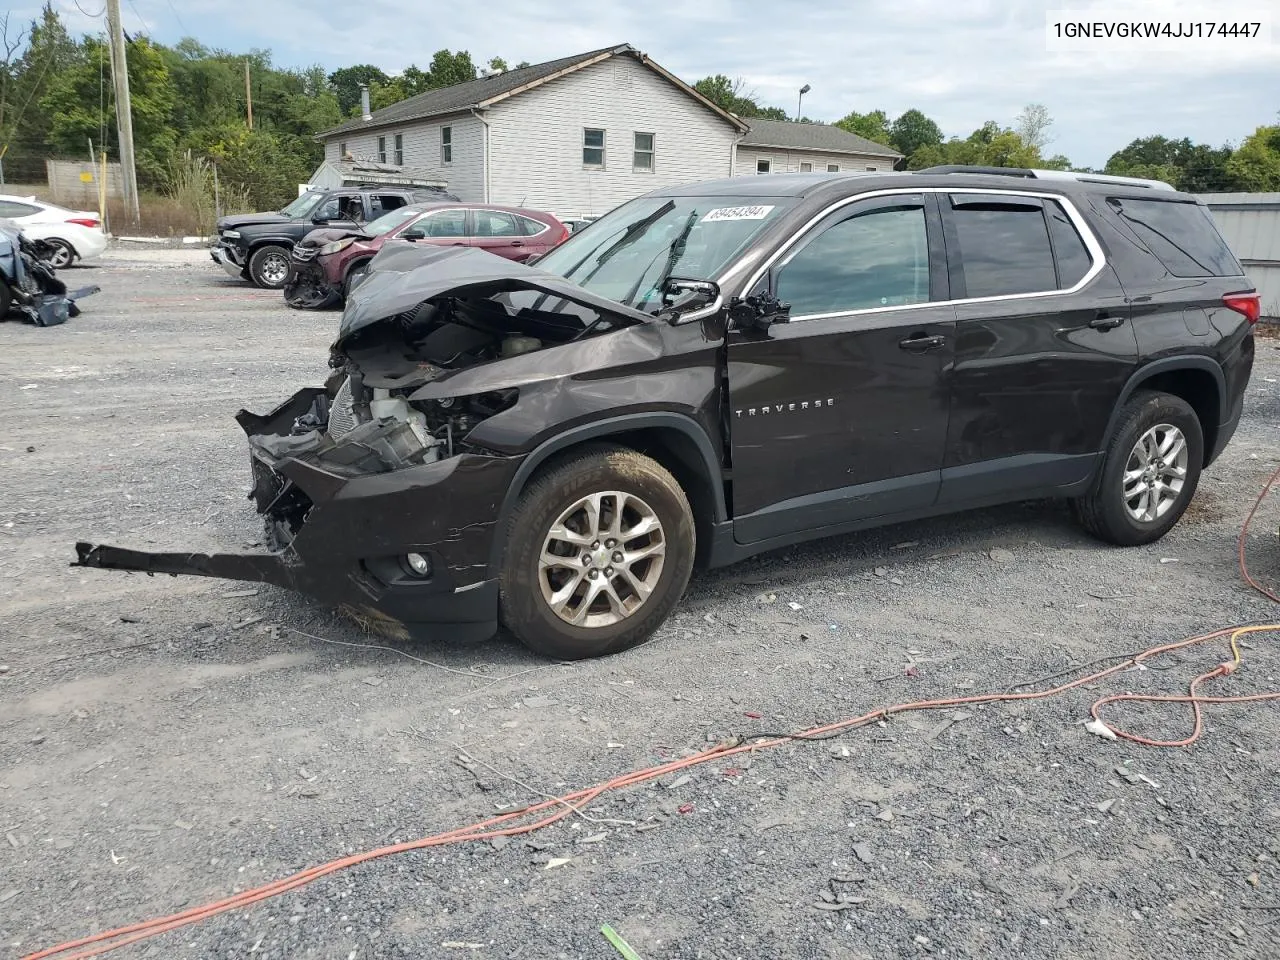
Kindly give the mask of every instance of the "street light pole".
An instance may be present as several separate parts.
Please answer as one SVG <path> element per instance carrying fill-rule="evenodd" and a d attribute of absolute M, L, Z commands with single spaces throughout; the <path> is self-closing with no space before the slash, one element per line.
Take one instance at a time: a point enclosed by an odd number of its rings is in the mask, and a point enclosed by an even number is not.
<path fill-rule="evenodd" d="M 801 109 L 803 96 L 812 89 L 809 84 L 806 84 L 800 88 L 797 107 L 796 122 L 800 120 L 802 113 Z"/>

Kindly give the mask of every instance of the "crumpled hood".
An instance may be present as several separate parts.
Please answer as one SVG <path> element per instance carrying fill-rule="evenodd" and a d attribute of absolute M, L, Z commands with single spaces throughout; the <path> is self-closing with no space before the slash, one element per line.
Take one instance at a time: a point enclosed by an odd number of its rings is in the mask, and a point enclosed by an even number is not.
<path fill-rule="evenodd" d="M 248 214 L 224 216 L 217 220 L 217 231 L 221 232 L 227 229 L 237 229 L 244 226 L 294 222 L 277 212 L 261 212 Z"/>
<path fill-rule="evenodd" d="M 345 341 L 355 333 L 414 309 L 426 300 L 442 296 L 489 297 L 499 293 L 531 290 L 545 293 L 591 308 L 627 325 L 652 322 L 652 316 L 590 292 L 563 277 L 474 248 L 439 247 L 423 244 L 386 244 L 370 262 L 370 272 L 347 301 L 334 349 L 340 351 Z"/>
<path fill-rule="evenodd" d="M 360 239 L 369 239 L 367 235 L 358 229 L 326 227 L 316 229 L 307 233 L 300 242 L 303 246 L 323 246 L 324 244 L 349 237 Z"/>

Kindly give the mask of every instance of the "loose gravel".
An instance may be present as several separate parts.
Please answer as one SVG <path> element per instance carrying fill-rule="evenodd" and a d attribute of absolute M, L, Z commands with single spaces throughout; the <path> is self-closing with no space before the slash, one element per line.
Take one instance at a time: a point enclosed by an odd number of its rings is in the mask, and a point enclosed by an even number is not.
<path fill-rule="evenodd" d="M 679 610 L 652 643 L 614 658 L 566 666 L 541 661 L 510 642 L 402 646 L 370 636 L 317 603 L 271 587 L 68 568 L 77 538 L 150 548 L 241 549 L 259 541 L 237 408 L 264 410 L 322 376 L 337 314 L 291 312 L 278 296 L 227 279 L 201 251 L 129 249 L 73 276 L 103 287 L 65 327 L 0 326 L 0 821 L 0 953 L 10 956 L 220 897 L 351 852 L 451 828 L 739 735 L 802 728 L 898 701 L 999 690 L 1097 659 L 1280 612 L 1243 586 L 1234 569 L 1234 537 L 1251 501 L 1279 459 L 1280 353 L 1263 339 L 1242 426 L 1181 524 L 1159 545 L 1120 551 L 1087 539 L 1060 503 L 1020 504 L 818 542 L 696 576 Z M 1190 749 L 1158 750 L 1095 738 L 1082 729 L 1092 699 L 1119 690 L 1175 692 L 1226 655 L 1224 645 L 1187 651 L 1053 700 L 908 715 L 822 743 L 790 745 L 601 798 L 589 811 L 529 837 L 398 855 L 120 952 L 128 957 L 599 958 L 617 956 L 598 930 L 607 922 L 646 958 L 1085 957 L 1238 958 L 1280 956 L 1280 719 L 1274 704 L 1208 709 L 1204 739 Z M 1249 637 L 1243 670 L 1213 688 L 1238 693 L 1280 688 L 1277 638 Z M 1266 505 L 1250 546 L 1259 576 L 1280 580 L 1279 505 Z M 1183 735 L 1190 718 L 1175 708 L 1114 712 L 1111 721 L 1151 735 Z M 386 643 L 416 658 L 340 644 Z"/>

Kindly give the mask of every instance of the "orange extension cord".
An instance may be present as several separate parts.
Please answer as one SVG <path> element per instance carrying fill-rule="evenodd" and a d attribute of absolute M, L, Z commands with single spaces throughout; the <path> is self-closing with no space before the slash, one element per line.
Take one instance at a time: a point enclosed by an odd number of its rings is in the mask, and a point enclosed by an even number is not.
<path fill-rule="evenodd" d="M 1121 694 L 1101 698 L 1090 707 L 1093 718 L 1101 723 L 1101 708 L 1116 702 L 1189 703 L 1195 716 L 1192 734 L 1180 740 L 1153 740 L 1109 726 L 1117 738 L 1152 747 L 1179 747 L 1193 744 L 1202 734 L 1202 705 L 1280 700 L 1280 692 L 1240 696 L 1209 697 L 1198 693 L 1198 687 L 1209 680 L 1230 675 L 1242 664 L 1237 639 L 1251 633 L 1280 631 L 1280 623 L 1231 627 L 1148 649 L 1119 664 L 1046 690 L 1022 693 L 1006 692 L 901 703 L 788 736 L 777 736 L 751 743 L 723 744 L 668 763 L 631 772 L 588 788 L 447 832 L 334 860 L 228 898 L 162 917 L 71 941 L 29 955 L 22 960 L 85 960 L 228 911 L 248 907 L 312 883 L 317 879 L 376 859 L 442 845 L 527 834 L 562 820 L 606 793 L 658 779 L 676 771 L 793 742 L 835 734 L 901 713 L 980 704 L 1036 700 L 1051 697 L 1104 679 L 1163 654 L 1227 637 L 1233 657 L 1191 681 L 1186 694 L 1165 696 Z M 1239 569 L 1247 584 L 1278 603 L 1280 596 L 1258 583 L 1248 572 L 1245 554 L 1246 537 L 1256 511 L 1280 475 L 1279 468 L 1268 481 L 1249 512 L 1238 539 Z M 516 823 L 537 814 L 546 814 L 529 822 Z"/>

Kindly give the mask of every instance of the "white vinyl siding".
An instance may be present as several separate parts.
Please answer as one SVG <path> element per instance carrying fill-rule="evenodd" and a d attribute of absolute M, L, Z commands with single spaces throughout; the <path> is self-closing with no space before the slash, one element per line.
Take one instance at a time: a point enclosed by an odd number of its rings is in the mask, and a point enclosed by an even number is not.
<path fill-rule="evenodd" d="M 894 168 L 892 158 L 878 157 L 849 153 L 836 153 L 812 151 L 797 151 L 780 148 L 739 146 L 737 152 L 736 172 L 741 175 L 752 175 L 756 173 L 757 159 L 767 159 L 771 161 L 771 173 L 777 174 L 815 171 L 826 172 L 829 164 L 838 164 L 841 171 L 854 171 L 861 172 L 873 168 L 878 171 L 890 171 Z M 808 169 L 802 171 L 802 164 L 811 164 Z"/>
<path fill-rule="evenodd" d="M 433 172 L 448 182 L 447 189 L 465 202 L 485 202 L 484 189 L 484 129 L 482 123 L 470 113 L 441 119 L 377 128 L 367 133 L 348 131 L 340 135 L 350 153 L 358 160 L 377 160 L 377 137 L 386 137 L 389 143 L 398 135 L 402 137 L 404 166 Z M 442 127 L 450 128 L 452 163 L 445 168 L 441 161 Z M 335 138 L 326 142 L 326 159 L 339 160 Z"/>
<path fill-rule="evenodd" d="M 565 216 L 601 214 L 638 195 L 663 186 L 729 176 L 732 170 L 732 152 L 738 131 L 686 93 L 629 56 L 620 56 L 595 64 L 495 104 L 484 113 L 490 125 L 490 202 L 523 205 Z M 651 172 L 634 167 L 634 134 L 653 133 L 655 149 L 662 151 Z M 584 130 L 605 130 L 605 159 L 603 168 L 584 168 Z"/>

